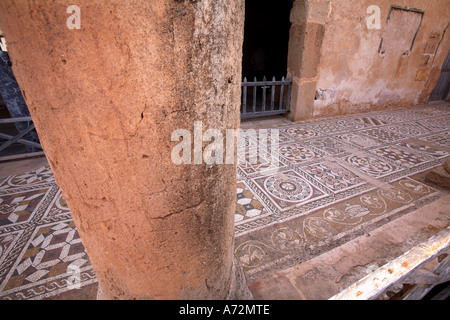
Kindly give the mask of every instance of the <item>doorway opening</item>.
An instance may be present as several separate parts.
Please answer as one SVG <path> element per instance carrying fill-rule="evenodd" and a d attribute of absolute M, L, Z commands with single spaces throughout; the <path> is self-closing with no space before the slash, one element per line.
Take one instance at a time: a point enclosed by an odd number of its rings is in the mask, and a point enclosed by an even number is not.
<path fill-rule="evenodd" d="M 447 55 L 446 59 L 443 64 L 442 67 L 439 79 L 438 80 L 434 89 L 429 98 L 429 102 L 436 101 L 444 100 L 444 101 L 449 99 L 450 93 L 450 50 Z"/>
<path fill-rule="evenodd" d="M 292 81 L 287 78 L 287 66 L 290 30 L 291 26 L 290 15 L 293 4 L 293 0 L 280 0 L 275 2 L 268 0 L 245 0 L 245 21 L 242 68 L 243 91 L 241 114 L 244 118 L 285 113 L 289 112 L 289 100 Z"/>

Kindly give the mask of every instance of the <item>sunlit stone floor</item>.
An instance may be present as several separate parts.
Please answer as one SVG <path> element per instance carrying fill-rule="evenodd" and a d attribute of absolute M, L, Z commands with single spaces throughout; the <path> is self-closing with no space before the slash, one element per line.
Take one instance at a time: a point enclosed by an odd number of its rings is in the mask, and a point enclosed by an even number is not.
<path fill-rule="evenodd" d="M 258 154 L 258 135 L 247 142 L 250 148 L 238 155 L 235 252 L 244 267 L 249 283 L 275 272 L 288 268 L 319 255 L 408 212 L 411 208 L 426 204 L 442 197 L 444 192 L 415 178 L 417 174 L 441 165 L 450 155 L 450 108 L 447 104 L 365 114 L 298 124 L 286 124 L 268 130 L 269 137 L 278 133 L 279 139 L 271 142 L 267 154 Z M 97 280 L 93 269 L 71 217 L 70 212 L 48 166 L 28 172 L 0 178 L 0 299 L 95 299 Z M 67 285 L 73 278 L 73 270 L 78 270 L 81 290 Z M 250 161 L 251 148 L 256 148 L 257 162 Z"/>

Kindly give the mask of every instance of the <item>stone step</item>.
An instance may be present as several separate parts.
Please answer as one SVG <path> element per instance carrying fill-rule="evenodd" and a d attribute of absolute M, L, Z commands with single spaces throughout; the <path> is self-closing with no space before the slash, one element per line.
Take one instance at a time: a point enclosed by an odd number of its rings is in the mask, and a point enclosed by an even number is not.
<path fill-rule="evenodd" d="M 450 196 L 447 196 L 413 211 L 343 245 L 293 267 L 275 273 L 270 276 L 251 283 L 249 287 L 255 299 L 264 300 L 321 300 L 328 299 L 380 267 L 403 254 L 415 246 L 427 240 L 450 225 Z"/>

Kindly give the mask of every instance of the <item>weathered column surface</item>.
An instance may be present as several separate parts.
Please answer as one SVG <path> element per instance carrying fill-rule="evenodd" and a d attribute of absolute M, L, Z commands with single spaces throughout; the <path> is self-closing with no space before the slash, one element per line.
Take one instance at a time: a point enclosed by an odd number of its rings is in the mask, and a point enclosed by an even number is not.
<path fill-rule="evenodd" d="M 103 299 L 222 299 L 243 297 L 231 287 L 239 287 L 233 269 L 234 207 L 236 175 L 235 165 L 175 165 L 171 159 L 172 148 L 179 143 L 171 141 L 172 132 L 177 129 L 185 129 L 193 133 L 194 121 L 202 121 L 203 131 L 210 128 L 221 130 L 239 128 L 241 49 L 243 40 L 244 0 L 176 0 L 128 1 L 78 0 L 71 3 L 79 7 L 79 30 L 74 10 L 67 13 L 67 0 L 46 1 L 4 0 L 0 2 L 0 28 L 4 31 L 15 72 L 57 181 L 63 192 L 98 278 Z"/>

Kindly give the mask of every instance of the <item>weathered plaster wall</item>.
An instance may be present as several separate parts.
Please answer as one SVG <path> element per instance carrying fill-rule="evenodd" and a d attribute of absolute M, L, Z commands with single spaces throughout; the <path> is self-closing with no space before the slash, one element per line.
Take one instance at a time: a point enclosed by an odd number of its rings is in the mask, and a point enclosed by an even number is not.
<path fill-rule="evenodd" d="M 314 103 L 313 117 L 354 113 L 398 107 L 405 107 L 426 102 L 438 78 L 440 69 L 450 47 L 448 24 L 450 20 L 450 4 L 448 0 L 423 1 L 419 0 L 369 0 L 357 1 L 338 0 L 330 2 L 331 10 L 325 25 L 325 32 L 321 49 L 321 56 L 317 74 L 316 99 Z M 404 45 L 400 39 L 389 46 L 384 55 L 378 53 L 381 39 L 385 30 L 388 15 L 391 5 L 420 9 L 425 12 L 412 51 L 404 56 L 401 50 L 395 50 L 395 45 Z M 380 30 L 367 28 L 366 18 L 370 16 L 366 11 L 370 5 L 378 5 L 381 10 L 381 26 Z M 410 19 L 404 19 L 405 23 L 400 26 L 405 29 L 412 27 L 407 23 L 414 24 L 416 19 L 412 15 Z"/>

